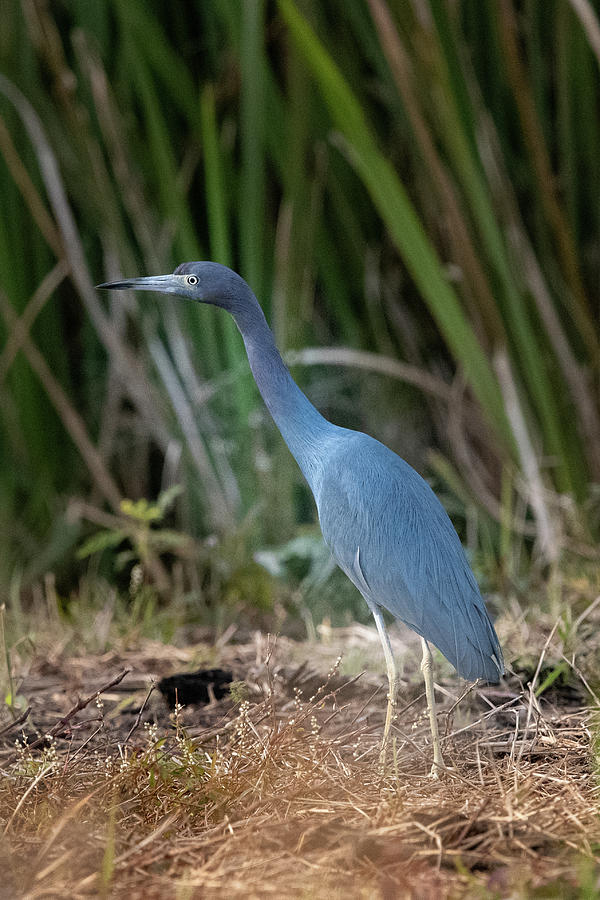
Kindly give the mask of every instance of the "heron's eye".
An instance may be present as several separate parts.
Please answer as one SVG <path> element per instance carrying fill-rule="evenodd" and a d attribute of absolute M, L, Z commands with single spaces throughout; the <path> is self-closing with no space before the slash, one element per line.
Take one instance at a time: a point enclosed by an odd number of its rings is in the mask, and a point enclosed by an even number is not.
<path fill-rule="evenodd" d="M 194 275 L 190 275 L 186 276 L 186 281 L 189 286 L 194 286 L 198 284 L 198 277 Z"/>

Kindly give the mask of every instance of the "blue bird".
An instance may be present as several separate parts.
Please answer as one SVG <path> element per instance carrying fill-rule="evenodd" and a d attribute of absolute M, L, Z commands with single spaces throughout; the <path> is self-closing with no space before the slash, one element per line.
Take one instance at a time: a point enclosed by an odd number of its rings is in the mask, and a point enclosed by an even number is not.
<path fill-rule="evenodd" d="M 444 766 L 437 726 L 430 640 L 467 680 L 483 679 L 495 683 L 505 671 L 499 641 L 454 527 L 432 489 L 410 465 L 381 443 L 366 434 L 336 426 L 323 417 L 294 382 L 279 353 L 261 307 L 246 282 L 232 270 L 217 263 L 205 261 L 181 264 L 172 275 L 135 278 L 103 284 L 98 288 L 115 290 L 136 289 L 172 294 L 225 309 L 233 317 L 243 337 L 252 373 L 267 407 L 314 494 L 323 537 L 338 565 L 363 595 L 374 617 L 384 652 L 389 684 L 389 693 L 382 748 L 383 760 L 394 711 L 397 689 L 397 672 L 382 612 L 383 607 L 422 637 L 422 664 L 433 743 L 433 775 Z"/>

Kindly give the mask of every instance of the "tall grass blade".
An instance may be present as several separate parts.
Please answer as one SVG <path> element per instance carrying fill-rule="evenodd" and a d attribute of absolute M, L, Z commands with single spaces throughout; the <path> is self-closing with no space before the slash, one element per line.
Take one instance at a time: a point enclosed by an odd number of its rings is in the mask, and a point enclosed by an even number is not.
<path fill-rule="evenodd" d="M 280 9 L 295 41 L 304 54 L 323 93 L 333 120 L 347 141 L 351 161 L 364 182 L 379 212 L 386 224 L 410 272 L 455 358 L 464 368 L 466 376 L 488 419 L 508 448 L 512 446 L 512 436 L 505 415 L 499 386 L 482 349 L 462 310 L 460 303 L 443 272 L 436 254 L 396 173 L 378 148 L 375 138 L 358 102 L 339 71 L 310 27 L 300 15 L 291 0 L 279 0 Z"/>

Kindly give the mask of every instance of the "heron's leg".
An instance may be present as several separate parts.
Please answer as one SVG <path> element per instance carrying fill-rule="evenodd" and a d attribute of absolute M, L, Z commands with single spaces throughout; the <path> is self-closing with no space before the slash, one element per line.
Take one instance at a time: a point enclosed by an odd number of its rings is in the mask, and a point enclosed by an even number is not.
<path fill-rule="evenodd" d="M 383 616 L 381 610 L 375 603 L 367 601 L 375 621 L 383 650 L 386 664 L 388 679 L 388 700 L 382 745 L 380 756 L 380 761 L 384 764 L 389 733 L 396 703 L 397 685 L 398 676 L 389 637 Z"/>
<path fill-rule="evenodd" d="M 445 768 L 445 766 L 441 751 L 437 721 L 434 691 L 433 668 L 433 661 L 431 652 L 427 641 L 423 638 L 421 638 L 423 653 L 421 668 L 424 678 L 428 711 L 432 736 L 434 762 L 431 770 L 431 774 L 437 777 L 438 773 L 438 768 Z"/>

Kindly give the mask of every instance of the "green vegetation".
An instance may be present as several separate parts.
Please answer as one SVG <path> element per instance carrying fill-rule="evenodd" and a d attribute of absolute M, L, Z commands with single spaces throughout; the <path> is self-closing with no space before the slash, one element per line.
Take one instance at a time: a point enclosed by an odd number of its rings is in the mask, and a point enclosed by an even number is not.
<path fill-rule="evenodd" d="M 293 532 L 306 507 L 296 470 L 265 421 L 234 324 L 217 312 L 133 298 L 103 306 L 91 283 L 126 273 L 167 271 L 183 259 L 209 256 L 240 268 L 268 309 L 280 346 L 343 345 L 407 360 L 415 370 L 436 370 L 441 374 L 426 399 L 441 432 L 417 437 L 417 445 L 439 443 L 437 475 L 463 503 L 476 507 L 498 553 L 502 526 L 534 532 L 545 558 L 553 560 L 570 541 L 585 549 L 597 531 L 597 502 L 588 489 L 600 473 L 597 377 L 599 331 L 591 298 L 600 273 L 596 254 L 600 211 L 589 199 L 600 185 L 597 122 L 577 109 L 597 104 L 600 79 L 587 33 L 568 3 L 529 3 L 517 14 L 510 3 L 430 3 L 425 16 L 403 3 L 394 11 L 381 0 L 324 7 L 285 0 L 268 12 L 264 3 L 191 3 L 175 15 L 132 1 L 72 5 L 58 21 L 49 9 L 8 4 L 3 30 L 0 115 L 0 181 L 5 211 L 0 243 L 3 408 L 0 486 L 4 566 L 18 559 L 28 580 L 65 561 L 81 533 L 76 518 L 65 517 L 66 498 L 93 489 L 95 502 L 119 510 L 123 497 L 153 496 L 176 479 L 187 487 L 176 508 L 179 527 L 196 535 L 235 532 L 248 510 L 253 516 L 251 547 Z M 344 369 L 343 391 L 336 370 L 294 371 L 323 407 L 339 420 L 374 431 L 410 457 L 404 422 L 419 427 L 416 389 L 406 386 L 380 404 L 345 404 L 344 390 L 362 396 L 357 371 Z M 370 390 L 387 385 L 375 374 L 364 377 Z M 551 36 L 556 55 L 543 52 Z"/>
<path fill-rule="evenodd" d="M 52 569 L 67 588 L 82 573 L 77 548 L 104 550 L 101 571 L 115 571 L 107 557 L 112 547 L 130 567 L 145 554 L 149 579 L 163 588 L 173 559 L 186 555 L 186 538 L 235 547 L 238 562 L 297 536 L 299 527 L 314 528 L 314 513 L 302 479 L 262 408 L 235 325 L 218 311 L 144 297 L 100 298 L 92 284 L 125 274 L 167 272 L 184 259 L 211 257 L 240 269 L 264 304 L 281 347 L 294 353 L 294 375 L 332 419 L 380 437 L 436 482 L 476 562 L 493 583 L 520 575 L 514 559 L 556 563 L 567 554 L 592 558 L 600 524 L 599 326 L 593 303 L 600 278 L 599 239 L 600 129 L 594 110 L 600 98 L 595 22 L 567 2 L 463 2 L 387 3 L 383 0 L 190 3 L 176 8 L 125 0 L 34 6 L 6 3 L 0 45 L 0 189 L 4 203 L 0 236 L 0 583 L 30 586 Z M 184 488 L 161 527 L 135 517 L 178 483 Z M 186 566 L 185 589 L 194 581 Z"/>

